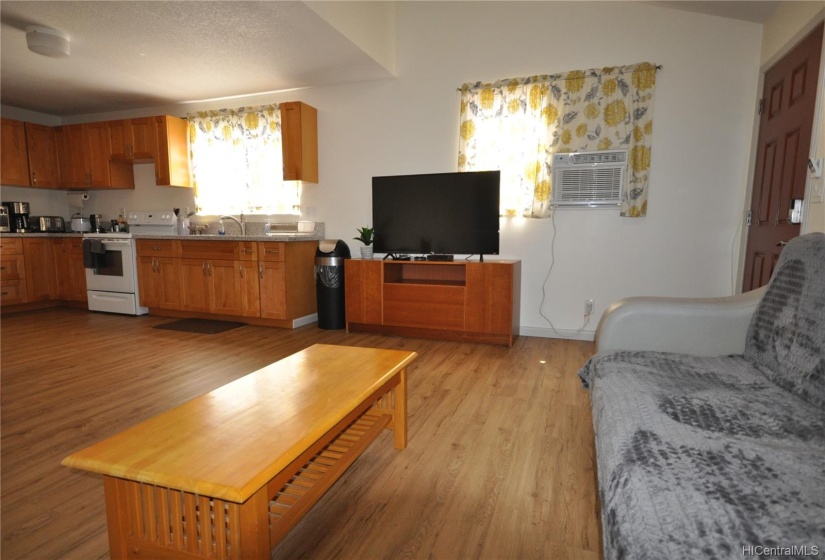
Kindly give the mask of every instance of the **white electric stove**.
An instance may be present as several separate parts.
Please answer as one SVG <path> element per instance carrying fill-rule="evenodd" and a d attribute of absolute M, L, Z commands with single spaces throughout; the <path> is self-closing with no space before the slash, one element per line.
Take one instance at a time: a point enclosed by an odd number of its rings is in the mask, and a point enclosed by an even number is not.
<path fill-rule="evenodd" d="M 177 235 L 177 218 L 172 211 L 140 211 L 127 214 L 130 232 L 87 233 L 83 235 L 84 263 L 86 270 L 88 305 L 90 310 L 133 315 L 142 315 L 148 313 L 148 308 L 140 306 L 139 289 L 137 271 L 135 235 Z"/>

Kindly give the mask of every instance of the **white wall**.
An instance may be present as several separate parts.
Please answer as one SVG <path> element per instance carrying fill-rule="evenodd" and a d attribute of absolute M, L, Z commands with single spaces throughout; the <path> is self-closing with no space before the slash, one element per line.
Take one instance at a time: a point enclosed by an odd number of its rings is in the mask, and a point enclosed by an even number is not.
<path fill-rule="evenodd" d="M 502 220 L 501 255 L 522 259 L 522 333 L 532 335 L 555 336 L 539 312 L 541 289 L 551 264 L 551 243 L 556 229 L 555 258 L 543 310 L 562 334 L 571 334 L 582 325 L 583 299 L 596 299 L 595 316 L 583 333 L 591 337 L 599 316 L 612 300 L 633 295 L 719 296 L 733 293 L 734 246 L 746 189 L 760 58 L 761 25 L 628 2 L 401 2 L 398 6 L 398 79 L 304 90 L 233 101 L 236 106 L 268 101 L 303 100 L 319 109 L 320 184 L 305 186 L 304 207 L 315 210 L 314 219 L 325 221 L 328 237 L 345 239 L 355 249 L 355 228 L 371 223 L 371 177 L 375 175 L 452 171 L 456 170 L 459 98 L 456 88 L 466 82 L 648 61 L 664 65 L 657 79 L 649 213 L 645 219 L 620 219 L 615 211 L 558 211 L 555 220 Z M 145 180 L 138 181 L 135 194 L 104 193 L 113 210 L 149 191 L 168 207 L 185 205 Z M 182 115 L 201 106 L 166 108 L 169 114 Z M 110 115 L 97 115 L 98 120 L 130 115 Z M 133 112 L 135 116 L 163 110 Z"/>

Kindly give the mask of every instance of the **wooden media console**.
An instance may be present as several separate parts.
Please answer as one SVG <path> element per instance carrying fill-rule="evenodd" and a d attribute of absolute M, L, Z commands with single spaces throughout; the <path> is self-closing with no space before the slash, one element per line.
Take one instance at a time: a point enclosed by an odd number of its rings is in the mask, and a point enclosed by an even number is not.
<path fill-rule="evenodd" d="M 479 262 L 475 261 L 387 261 L 350 259 L 345 262 L 345 289 L 347 330 L 397 335 L 501 344 L 511 346 L 518 335 L 520 300 L 520 284 L 521 262 L 517 260 Z"/>

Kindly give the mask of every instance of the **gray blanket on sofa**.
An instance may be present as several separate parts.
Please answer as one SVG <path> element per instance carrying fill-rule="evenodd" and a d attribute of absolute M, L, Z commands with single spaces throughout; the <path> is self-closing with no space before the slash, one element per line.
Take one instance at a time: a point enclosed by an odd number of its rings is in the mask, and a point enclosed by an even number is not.
<path fill-rule="evenodd" d="M 591 387 L 606 559 L 727 558 L 767 555 L 802 558 L 825 553 L 825 271 L 825 236 L 817 235 L 786 247 L 767 292 L 751 323 L 745 355 L 708 358 L 657 352 L 616 352 L 594 356 L 579 373 L 584 384 Z"/>

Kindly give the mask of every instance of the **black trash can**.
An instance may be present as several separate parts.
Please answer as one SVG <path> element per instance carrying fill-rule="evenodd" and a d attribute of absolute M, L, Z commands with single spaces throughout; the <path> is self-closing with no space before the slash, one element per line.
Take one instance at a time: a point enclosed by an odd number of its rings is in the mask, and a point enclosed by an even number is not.
<path fill-rule="evenodd" d="M 316 251 L 315 266 L 318 323 L 319 328 L 332 330 L 345 328 L 346 324 L 345 312 L 344 267 L 345 260 L 351 257 L 349 248 L 343 240 L 323 240 Z"/>

